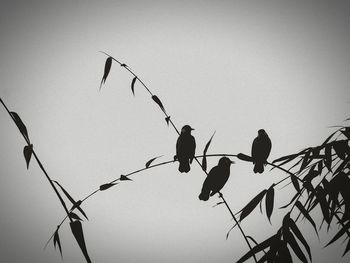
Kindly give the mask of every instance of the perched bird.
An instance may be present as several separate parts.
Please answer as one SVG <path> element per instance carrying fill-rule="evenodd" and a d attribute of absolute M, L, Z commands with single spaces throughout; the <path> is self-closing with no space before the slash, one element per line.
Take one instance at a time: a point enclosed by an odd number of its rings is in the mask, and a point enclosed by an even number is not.
<path fill-rule="evenodd" d="M 191 134 L 191 130 L 195 130 L 188 125 L 186 125 L 181 129 L 181 133 L 179 136 L 177 140 L 176 147 L 176 158 L 179 162 L 179 168 L 178 168 L 181 173 L 185 172 L 186 173 L 190 171 L 190 164 L 193 160 L 195 155 L 195 151 L 196 145 L 195 139 Z"/>
<path fill-rule="evenodd" d="M 266 162 L 271 150 L 272 145 L 269 137 L 263 128 L 258 131 L 258 135 L 254 140 L 252 146 L 252 158 L 254 165 L 254 173 L 263 173 L 264 169 L 264 165 Z"/>
<path fill-rule="evenodd" d="M 220 191 L 223 187 L 227 181 L 230 175 L 230 165 L 235 162 L 230 160 L 230 159 L 226 157 L 222 157 L 219 161 L 217 166 L 213 167 L 210 171 L 203 184 L 201 192 L 199 196 L 200 201 L 201 200 L 206 201 L 209 199 L 209 196 L 212 196 Z"/>

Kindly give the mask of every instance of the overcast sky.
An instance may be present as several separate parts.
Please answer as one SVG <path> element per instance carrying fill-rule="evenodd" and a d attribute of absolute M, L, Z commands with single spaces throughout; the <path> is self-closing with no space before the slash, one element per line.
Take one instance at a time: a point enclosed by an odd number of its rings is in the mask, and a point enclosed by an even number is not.
<path fill-rule="evenodd" d="M 131 75 L 114 63 L 102 92 L 98 91 L 106 56 L 98 52 L 104 51 L 130 66 L 160 99 L 178 128 L 189 123 L 194 129 L 199 155 L 212 134 L 217 131 L 208 153 L 250 153 L 251 144 L 259 128 L 265 128 L 272 141 L 270 160 L 320 143 L 333 130 L 328 126 L 341 124 L 349 115 L 350 38 L 349 1 L 90 1 L 11 1 L 2 1 L 0 11 L 0 95 L 10 109 L 17 112 L 25 123 L 36 151 L 51 177 L 61 183 L 77 199 L 83 198 L 101 184 L 142 167 L 152 157 L 164 155 L 159 161 L 171 160 L 174 154 L 177 135 L 166 123 L 162 114 L 141 86 L 136 83 L 134 99 L 130 89 Z M 198 196 L 205 175 L 195 164 L 189 174 L 179 174 L 175 163 L 135 175 L 133 182 L 125 182 L 88 200 L 83 207 L 91 220 L 83 223 L 86 241 L 93 262 L 234 262 L 248 249 L 237 229 L 226 240 L 225 236 L 233 222 L 223 206 L 211 208 L 219 199 L 216 195 L 207 202 L 198 201 Z M 28 172 L 22 154 L 24 142 L 5 110 L 0 109 L 0 258 L 2 262 L 62 262 L 51 243 L 46 250 L 41 249 L 64 215 L 64 211 L 36 163 L 32 162 Z M 233 211 L 238 211 L 257 193 L 286 175 L 278 171 L 255 175 L 251 165 L 237 161 L 231 168 L 231 176 L 223 192 Z M 341 255 L 345 247 L 338 243 L 328 249 L 321 249 L 331 237 L 323 235 L 320 244 L 308 223 L 300 226 L 312 246 L 315 262 L 347 262 L 349 255 L 341 261 Z M 272 217 L 272 227 L 265 216 L 256 211 L 241 225 L 246 232 L 260 241 L 272 234 L 281 223 L 281 217 L 285 212 L 277 209 Z M 60 233 L 65 262 L 85 262 L 70 232 L 66 223 Z M 293 194 L 287 188 L 276 192 L 276 203 L 281 205 Z M 207 163 L 211 168 L 219 160 L 214 158 Z"/>

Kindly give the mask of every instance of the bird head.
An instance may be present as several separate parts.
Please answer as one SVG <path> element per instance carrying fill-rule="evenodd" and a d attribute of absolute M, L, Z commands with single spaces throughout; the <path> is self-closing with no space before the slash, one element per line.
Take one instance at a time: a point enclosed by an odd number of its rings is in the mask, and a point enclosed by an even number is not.
<path fill-rule="evenodd" d="M 183 126 L 181 130 L 181 134 L 190 134 L 192 130 L 195 130 L 188 125 L 184 125 L 186 126 Z"/>
<path fill-rule="evenodd" d="M 267 136 L 267 134 L 264 129 L 259 129 L 258 132 L 258 136 Z"/>
<path fill-rule="evenodd" d="M 234 163 L 236 162 L 230 160 L 230 159 L 226 157 L 221 157 L 223 158 L 220 158 L 218 165 L 221 166 L 229 166 Z"/>

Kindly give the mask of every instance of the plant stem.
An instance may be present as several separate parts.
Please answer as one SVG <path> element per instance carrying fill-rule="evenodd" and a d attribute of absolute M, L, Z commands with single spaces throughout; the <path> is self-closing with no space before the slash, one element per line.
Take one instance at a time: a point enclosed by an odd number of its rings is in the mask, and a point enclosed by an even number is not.
<path fill-rule="evenodd" d="M 69 213 L 69 212 L 64 202 L 64 201 L 58 191 L 47 172 L 46 171 L 36 153 L 33 148 L 32 153 L 39 166 L 42 171 L 53 189 L 61 203 L 65 211 L 71 222 L 74 221 L 70 218 Z M 14 118 L 9 110 L 6 105 L 0 97 L 0 101 L 14 122 L 15 124 L 16 122 Z M 27 144 L 29 146 L 31 145 L 29 140 L 21 133 Z"/>

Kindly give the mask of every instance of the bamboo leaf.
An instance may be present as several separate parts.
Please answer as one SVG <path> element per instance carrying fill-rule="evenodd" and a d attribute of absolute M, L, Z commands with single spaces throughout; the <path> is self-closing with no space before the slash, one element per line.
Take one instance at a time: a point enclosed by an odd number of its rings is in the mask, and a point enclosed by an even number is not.
<path fill-rule="evenodd" d="M 158 158 L 162 157 L 163 155 L 159 156 L 153 158 L 148 161 L 147 162 L 145 165 L 146 168 L 148 168 L 152 162 Z"/>
<path fill-rule="evenodd" d="M 308 172 L 308 173 L 303 179 L 303 181 L 310 182 L 310 184 L 312 180 L 320 174 L 320 172 L 316 170 L 315 169 L 316 165 L 318 165 L 317 163 L 313 165 Z"/>
<path fill-rule="evenodd" d="M 25 159 L 27 167 L 28 170 L 29 166 L 29 165 L 33 151 L 33 144 L 29 144 L 31 145 L 26 145 L 24 148 L 23 152 Z"/>
<path fill-rule="evenodd" d="M 82 221 L 82 220 L 78 215 L 73 212 L 70 212 L 69 215 L 71 219 L 79 220 Z"/>
<path fill-rule="evenodd" d="M 59 227 L 57 227 L 56 231 L 55 231 L 53 239 L 54 247 L 56 250 L 56 246 L 57 244 L 61 255 L 61 259 L 63 257 L 61 243 L 60 244 L 59 232 L 58 234 Z"/>
<path fill-rule="evenodd" d="M 81 222 L 78 220 L 76 221 L 70 222 L 70 224 L 71 230 L 82 252 L 87 262 L 87 263 L 91 263 L 90 257 L 89 257 L 85 242 L 82 226 Z"/>
<path fill-rule="evenodd" d="M 337 174 L 343 170 L 346 166 L 347 165 L 349 164 L 350 160 L 350 156 L 349 156 L 343 161 L 342 162 L 337 168 L 334 172 L 333 174 Z"/>
<path fill-rule="evenodd" d="M 346 139 L 350 139 L 350 127 L 345 127 L 344 131 L 343 129 L 342 132 L 344 135 L 345 136 L 348 138 Z"/>
<path fill-rule="evenodd" d="M 300 241 L 304 246 L 309 256 L 311 262 L 312 260 L 311 251 L 309 246 L 302 234 L 295 223 L 290 217 L 289 219 L 289 225 L 291 229 L 295 235 Z"/>
<path fill-rule="evenodd" d="M 134 96 L 135 96 L 134 87 L 135 83 L 137 79 L 137 77 L 134 77 L 131 84 L 131 89 Z"/>
<path fill-rule="evenodd" d="M 102 78 L 100 86 L 100 91 L 103 83 L 104 84 L 109 74 L 112 64 L 112 57 L 108 57 L 106 60 L 104 70 L 104 74 Z"/>
<path fill-rule="evenodd" d="M 62 191 L 66 196 L 72 204 L 73 205 L 71 209 L 72 210 L 74 210 L 76 208 L 82 213 L 84 217 L 88 220 L 88 218 L 84 211 L 83 210 L 80 206 L 81 202 L 80 200 L 76 202 L 73 198 L 63 187 L 63 186 L 56 181 L 52 181 L 54 182 L 60 187 Z"/>
<path fill-rule="evenodd" d="M 324 163 L 326 167 L 327 167 L 330 172 L 332 172 L 332 159 L 331 148 L 332 148 L 330 144 L 327 144 L 325 148 L 325 156 Z"/>
<path fill-rule="evenodd" d="M 270 246 L 272 242 L 276 239 L 276 235 L 273 236 L 265 240 L 256 246 L 254 247 L 238 260 L 236 263 L 242 263 L 244 262 L 251 257 L 257 253 Z"/>
<path fill-rule="evenodd" d="M 347 244 L 346 248 L 342 256 L 344 257 L 346 253 L 350 250 L 350 239 Z"/>
<path fill-rule="evenodd" d="M 349 230 L 350 226 L 350 221 L 346 223 L 341 229 L 329 242 L 326 246 L 326 247 L 328 246 L 337 240 Z"/>
<path fill-rule="evenodd" d="M 117 184 L 118 183 L 109 183 L 101 185 L 100 184 L 99 190 L 102 191 L 106 190 L 113 186 Z"/>
<path fill-rule="evenodd" d="M 324 147 L 335 134 L 337 131 L 334 132 L 325 140 L 321 146 L 322 147 Z"/>
<path fill-rule="evenodd" d="M 259 203 L 263 198 L 267 191 L 265 188 L 263 191 L 262 191 L 249 202 L 242 210 L 242 212 L 240 216 L 240 221 L 242 221 L 245 217 L 249 215 Z"/>
<path fill-rule="evenodd" d="M 274 185 L 272 185 L 267 191 L 265 198 L 265 202 L 266 212 L 268 219 L 271 225 L 271 216 L 273 211 L 274 203 Z"/>
<path fill-rule="evenodd" d="M 213 207 L 213 208 L 222 204 L 224 204 L 224 202 L 223 201 L 216 203 Z"/>
<path fill-rule="evenodd" d="M 310 158 L 310 155 L 311 151 L 307 151 L 309 152 L 306 152 L 303 158 L 302 164 L 301 164 L 300 168 L 299 173 L 303 171 L 306 167 L 312 160 L 312 158 Z"/>
<path fill-rule="evenodd" d="M 328 204 L 326 198 L 324 191 L 324 190 L 321 186 L 317 186 L 316 189 L 316 196 L 317 200 L 320 205 L 323 216 L 326 222 L 329 224 L 331 223 L 331 219 L 330 217 Z"/>
<path fill-rule="evenodd" d="M 333 144 L 333 148 L 340 159 L 345 160 L 347 154 L 348 156 L 349 152 L 349 148 L 347 140 L 338 140 L 340 141 L 335 141 Z"/>
<path fill-rule="evenodd" d="M 127 180 L 131 181 L 133 180 L 124 175 L 121 175 L 120 177 L 120 181 L 127 181 Z"/>
<path fill-rule="evenodd" d="M 210 139 L 207 143 L 204 149 L 203 154 L 202 163 L 202 167 L 203 171 L 206 171 L 207 169 L 207 165 L 206 154 L 208 149 L 210 145 L 214 135 L 215 135 L 215 132 L 214 132 Z"/>
<path fill-rule="evenodd" d="M 15 123 L 22 135 L 26 138 L 28 142 L 30 141 L 29 138 L 26 126 L 24 124 L 19 116 L 16 112 L 10 112 L 11 116 L 12 116 Z"/>
<path fill-rule="evenodd" d="M 297 193 L 296 193 L 292 199 L 291 198 L 290 202 L 283 206 L 278 209 L 283 209 L 287 207 L 293 203 L 298 197 L 299 196 L 299 192 Z"/>
<path fill-rule="evenodd" d="M 237 225 L 237 223 L 235 223 L 235 225 L 230 228 L 226 235 L 226 241 L 228 238 L 230 233 Z"/>
<path fill-rule="evenodd" d="M 294 187 L 299 194 L 300 191 L 300 184 L 299 186 L 298 178 L 294 175 L 290 174 L 292 175 L 290 175 L 291 181 Z"/>
<path fill-rule="evenodd" d="M 281 260 L 280 262 L 287 263 L 293 263 L 292 257 L 287 246 L 287 242 L 281 240 L 278 248 L 278 252 Z"/>
<path fill-rule="evenodd" d="M 152 98 L 154 102 L 156 102 L 163 112 L 165 113 L 165 109 L 162 103 L 159 98 L 155 95 L 153 95 Z"/>
<path fill-rule="evenodd" d="M 307 263 L 307 259 L 302 251 L 299 246 L 297 242 L 291 232 L 287 231 L 284 231 L 283 233 L 283 237 L 286 242 L 290 245 L 294 252 L 297 256 L 303 263 Z"/>
<path fill-rule="evenodd" d="M 318 233 L 316 225 L 314 221 L 311 217 L 308 212 L 305 208 L 301 203 L 302 202 L 298 201 L 295 204 L 295 205 L 303 215 L 311 224 L 315 230 L 315 231 L 318 236 Z"/>
<path fill-rule="evenodd" d="M 298 154 L 293 154 L 285 156 L 284 156 L 274 160 L 272 163 L 281 162 L 287 160 L 288 160 L 289 163 L 291 161 L 300 155 Z"/>
<path fill-rule="evenodd" d="M 166 122 L 169 127 L 170 117 L 170 116 L 167 116 L 165 119 Z"/>

